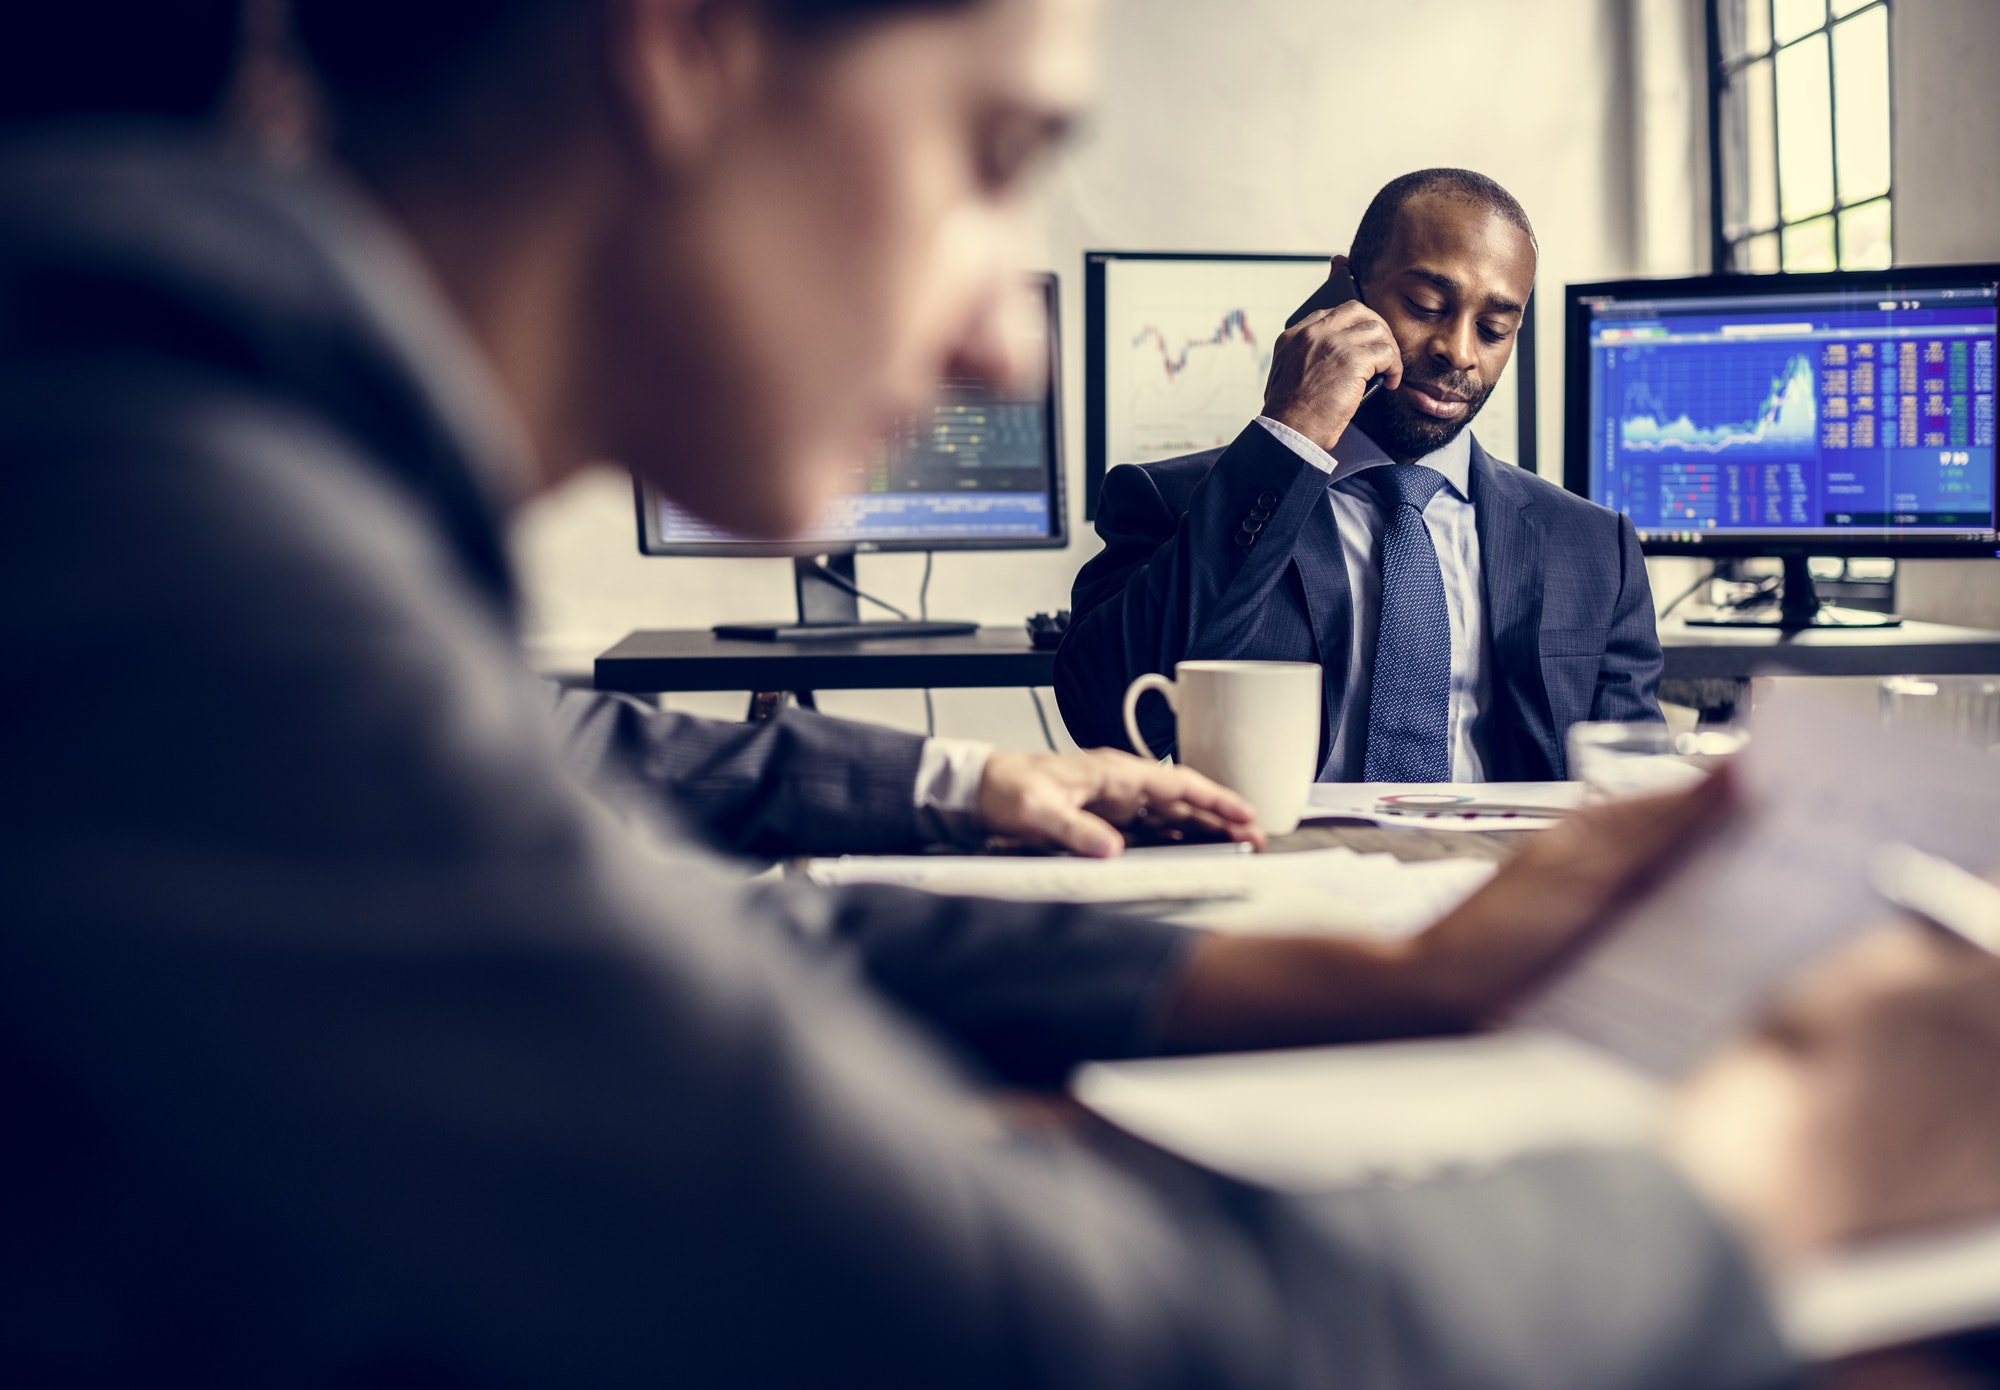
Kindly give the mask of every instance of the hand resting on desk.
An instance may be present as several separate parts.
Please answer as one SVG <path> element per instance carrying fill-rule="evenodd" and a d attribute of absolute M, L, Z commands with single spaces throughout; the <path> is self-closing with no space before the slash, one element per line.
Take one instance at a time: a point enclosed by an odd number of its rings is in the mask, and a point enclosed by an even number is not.
<path fill-rule="evenodd" d="M 1405 941 L 1384 943 L 1315 936 L 1210 936 L 1197 945 L 1165 1021 L 1163 1043 L 1168 1050 L 1190 1052 L 1293 1046 L 1464 1031 L 1496 1021 L 1699 837 L 1734 809 L 1734 784 L 1726 770 L 1684 792 L 1593 807 L 1530 840 L 1482 889 L 1422 933 Z"/>
<path fill-rule="evenodd" d="M 1250 807 L 1242 798 L 1191 769 L 1155 763 L 1118 750 L 1100 749 L 1066 756 L 995 750 L 988 758 L 979 788 L 978 811 L 988 833 L 1005 841 L 1062 848 L 1079 855 L 1102 858 L 1118 854 L 1125 845 L 1118 827 L 1142 825 L 1151 832 L 1167 834 L 1190 831 L 1206 836 L 1263 844 Z"/>

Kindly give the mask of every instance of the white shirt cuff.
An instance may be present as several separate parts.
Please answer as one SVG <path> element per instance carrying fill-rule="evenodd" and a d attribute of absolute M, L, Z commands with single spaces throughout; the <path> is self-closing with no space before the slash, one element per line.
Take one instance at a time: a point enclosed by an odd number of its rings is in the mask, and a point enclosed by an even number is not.
<path fill-rule="evenodd" d="M 978 812 L 979 795 L 987 762 L 994 745 L 972 740 L 932 737 L 923 744 L 914 790 L 914 801 L 920 830 L 929 839 L 975 844 L 985 837 L 984 823 Z"/>
<path fill-rule="evenodd" d="M 1337 468 L 1337 462 L 1330 453 L 1291 427 L 1270 417 L 1259 415 L 1255 421 L 1264 427 L 1279 441 L 1316 468 L 1330 475 Z"/>

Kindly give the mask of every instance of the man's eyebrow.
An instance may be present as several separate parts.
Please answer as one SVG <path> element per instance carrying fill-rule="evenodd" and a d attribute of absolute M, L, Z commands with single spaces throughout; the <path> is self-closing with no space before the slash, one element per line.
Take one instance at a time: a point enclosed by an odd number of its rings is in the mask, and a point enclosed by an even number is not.
<path fill-rule="evenodd" d="M 1405 273 L 1423 281 L 1448 294 L 1458 294 L 1462 288 L 1457 281 L 1441 273 L 1418 267 L 1411 267 Z M 1518 314 L 1524 312 L 1524 305 L 1501 294 L 1493 293 L 1487 296 L 1484 307 L 1488 311 Z"/>

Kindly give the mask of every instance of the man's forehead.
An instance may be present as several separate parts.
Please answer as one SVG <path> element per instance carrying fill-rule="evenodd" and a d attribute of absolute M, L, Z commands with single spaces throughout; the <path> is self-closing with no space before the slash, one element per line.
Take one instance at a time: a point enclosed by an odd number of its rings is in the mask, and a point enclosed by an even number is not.
<path fill-rule="evenodd" d="M 1533 284 L 1537 258 L 1532 237 L 1496 209 L 1480 201 L 1426 192 L 1408 199 L 1399 210 L 1381 262 L 1381 270 L 1396 275 L 1415 269 L 1426 274 L 1421 278 L 1450 280 L 1454 289 L 1495 292 L 1509 299 L 1524 301 Z"/>

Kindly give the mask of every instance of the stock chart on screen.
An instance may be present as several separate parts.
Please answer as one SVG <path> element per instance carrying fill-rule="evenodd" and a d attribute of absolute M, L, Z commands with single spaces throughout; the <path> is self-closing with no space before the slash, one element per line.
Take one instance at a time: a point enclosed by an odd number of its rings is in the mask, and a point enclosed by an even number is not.
<path fill-rule="evenodd" d="M 1227 446 L 1260 414 L 1276 342 L 1292 313 L 1322 286 L 1329 272 L 1329 257 L 1319 255 L 1092 251 L 1085 252 L 1087 499 L 1093 497 L 1106 469 L 1147 462 Z M 1528 462 L 1518 391 L 1525 372 L 1517 365 L 1484 404 L 1474 430 L 1481 443 L 1509 461 Z M 1529 361 L 1532 323 L 1524 321 L 1517 358 Z"/>
<path fill-rule="evenodd" d="M 1884 291 L 1759 292 L 1708 298 L 1582 298 L 1588 312 L 1590 492 L 1594 500 L 1628 514 L 1647 539 L 1836 535 L 1876 530 L 1972 541 L 1995 533 L 1995 293 L 1990 283 Z"/>
<path fill-rule="evenodd" d="M 1040 273 L 1022 281 L 1022 313 L 1016 317 L 1025 378 L 1007 385 L 970 379 L 945 381 L 931 411 L 903 421 L 846 469 L 821 515 L 792 545 L 824 545 L 831 552 L 878 549 L 986 549 L 1061 545 L 1066 537 L 1061 499 L 1063 484 L 1056 279 Z M 763 544 L 732 535 L 693 515 L 648 486 L 640 491 L 641 550 L 647 553 L 770 553 Z"/>
<path fill-rule="evenodd" d="M 1117 261 L 1105 279 L 1105 386 L 1107 465 L 1155 460 L 1226 445 L 1259 413 L 1275 341 L 1290 314 L 1326 279 L 1327 261 L 1322 256 L 1274 259 L 1133 259 Z"/>
<path fill-rule="evenodd" d="M 1040 399 L 1010 400 L 970 383 L 947 385 L 945 397 L 926 418 L 906 422 L 866 460 L 850 469 L 822 516 L 801 539 L 833 543 L 934 542 L 1029 539 L 1047 536 L 1051 529 L 1050 442 L 1046 404 Z M 735 538 L 656 497 L 658 534 L 667 543 L 728 542 Z"/>

